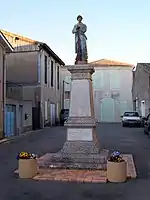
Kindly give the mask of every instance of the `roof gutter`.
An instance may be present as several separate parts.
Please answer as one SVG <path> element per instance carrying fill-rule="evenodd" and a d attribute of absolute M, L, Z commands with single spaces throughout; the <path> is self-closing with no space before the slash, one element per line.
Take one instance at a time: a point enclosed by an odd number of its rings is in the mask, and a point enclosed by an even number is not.
<path fill-rule="evenodd" d="M 9 53 L 13 51 L 14 50 L 10 43 L 8 41 L 2 33 L 1 31 L 0 34 L 0 40 L 5 49 L 6 53 Z"/>
<path fill-rule="evenodd" d="M 64 66 L 65 64 L 52 50 L 46 43 L 39 42 L 40 46 L 46 51 L 47 51 L 47 53 L 55 58 L 55 59 L 59 64 Z"/>

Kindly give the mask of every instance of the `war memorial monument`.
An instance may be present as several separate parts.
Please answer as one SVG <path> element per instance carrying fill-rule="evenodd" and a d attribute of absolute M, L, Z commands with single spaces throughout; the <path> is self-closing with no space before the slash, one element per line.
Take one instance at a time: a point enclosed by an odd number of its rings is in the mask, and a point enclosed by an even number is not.
<path fill-rule="evenodd" d="M 94 110 L 93 93 L 92 79 L 92 75 L 94 72 L 94 67 L 88 63 L 87 38 L 85 34 L 87 30 L 87 26 L 82 22 L 82 16 L 79 15 L 77 18 L 77 24 L 74 25 L 72 32 L 75 36 L 75 51 L 76 55 L 75 64 L 73 65 L 66 66 L 71 75 L 72 82 L 71 83 L 71 97 L 70 102 L 69 119 L 65 122 L 65 126 L 67 129 L 67 134 L 66 141 L 60 151 L 56 153 L 47 153 L 44 159 L 39 160 L 39 167 L 56 168 L 75 169 L 106 169 L 107 160 L 109 151 L 101 148 L 96 132 L 96 126 Z"/>

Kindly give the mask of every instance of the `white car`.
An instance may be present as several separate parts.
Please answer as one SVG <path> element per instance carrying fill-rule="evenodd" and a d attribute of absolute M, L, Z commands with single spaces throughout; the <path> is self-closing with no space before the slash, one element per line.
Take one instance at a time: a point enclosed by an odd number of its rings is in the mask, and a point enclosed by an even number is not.
<path fill-rule="evenodd" d="M 122 126 L 134 125 L 141 126 L 141 117 L 138 112 L 134 111 L 130 111 L 132 112 L 125 112 L 123 116 L 121 116 L 122 118 Z"/>

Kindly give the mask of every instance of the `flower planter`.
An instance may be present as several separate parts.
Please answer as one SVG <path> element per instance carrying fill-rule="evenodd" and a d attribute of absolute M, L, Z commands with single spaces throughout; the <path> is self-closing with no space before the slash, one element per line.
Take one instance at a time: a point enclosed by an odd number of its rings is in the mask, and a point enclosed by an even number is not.
<path fill-rule="evenodd" d="M 22 178 L 33 178 L 36 174 L 37 176 L 37 159 L 19 159 L 18 163 L 19 167 L 19 177 Z"/>
<path fill-rule="evenodd" d="M 117 183 L 125 182 L 127 178 L 127 165 L 125 161 L 121 162 L 115 162 L 107 161 L 107 178 L 109 182 L 113 182 L 115 183 L 119 182 Z"/>

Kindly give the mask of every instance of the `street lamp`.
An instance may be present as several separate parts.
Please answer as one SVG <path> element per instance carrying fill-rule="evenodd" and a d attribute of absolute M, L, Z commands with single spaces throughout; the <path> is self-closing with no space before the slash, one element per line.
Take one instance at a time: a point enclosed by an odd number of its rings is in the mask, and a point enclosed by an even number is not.
<path fill-rule="evenodd" d="M 65 84 L 71 84 L 63 80 L 63 84 L 62 93 L 62 107 L 64 110 L 64 100 L 65 88 Z"/>

